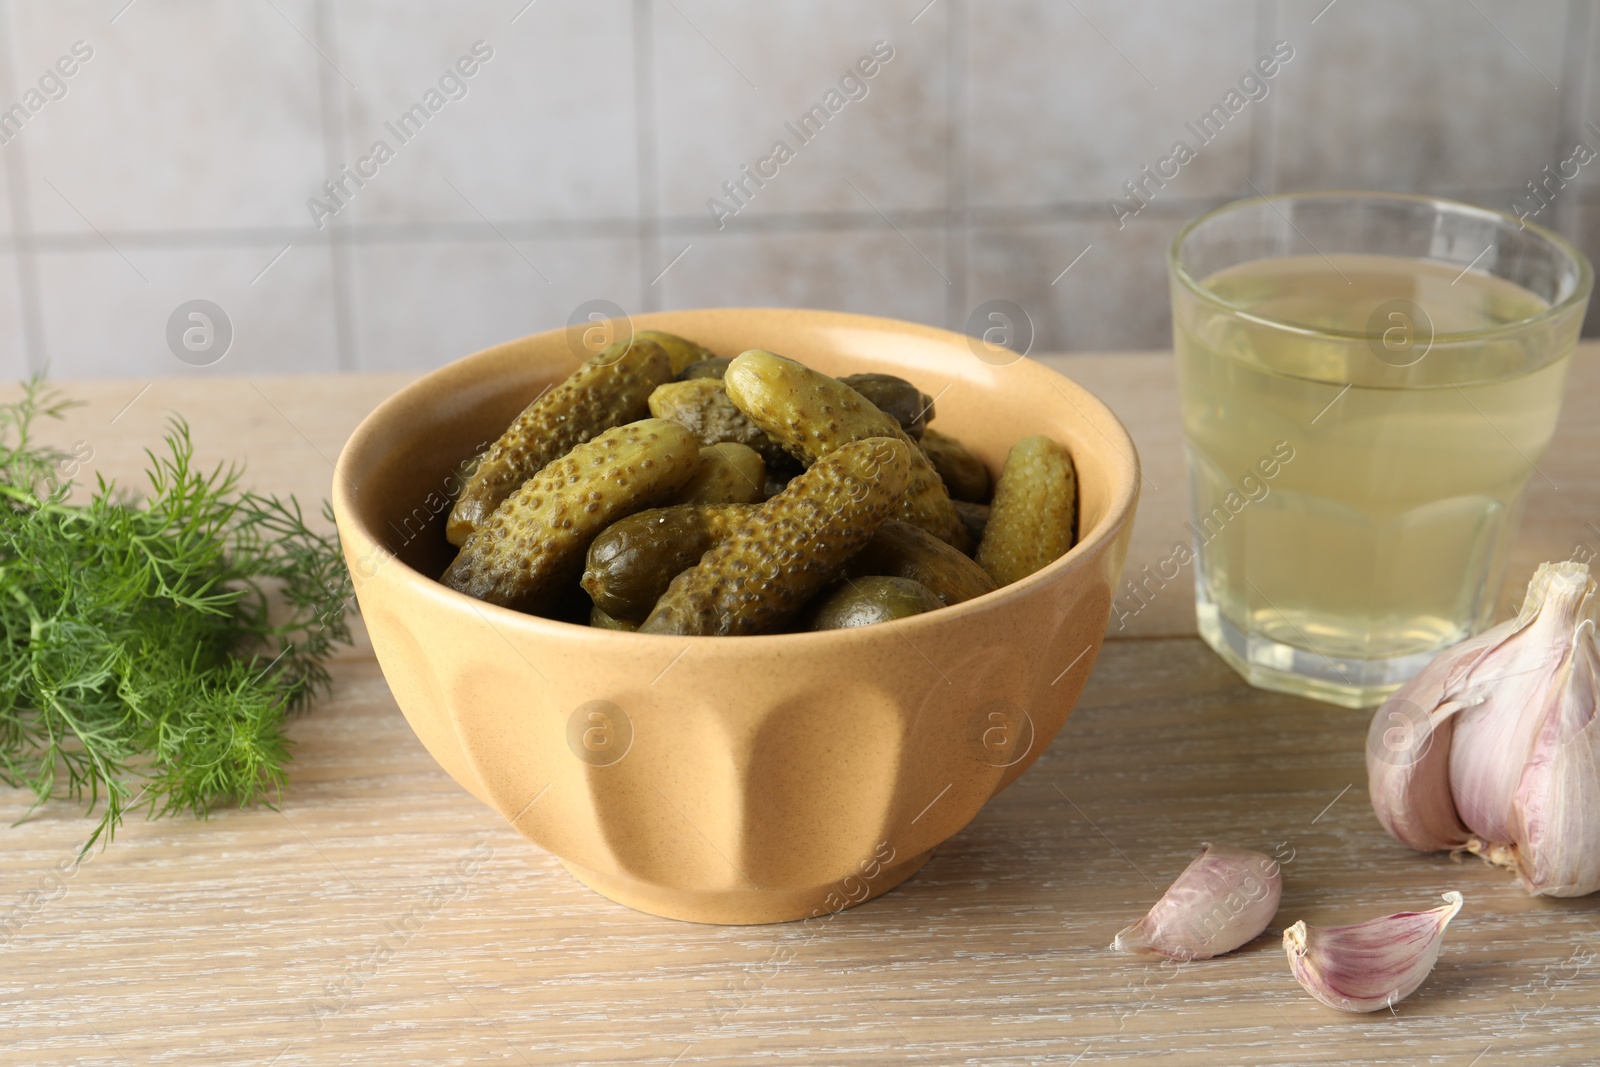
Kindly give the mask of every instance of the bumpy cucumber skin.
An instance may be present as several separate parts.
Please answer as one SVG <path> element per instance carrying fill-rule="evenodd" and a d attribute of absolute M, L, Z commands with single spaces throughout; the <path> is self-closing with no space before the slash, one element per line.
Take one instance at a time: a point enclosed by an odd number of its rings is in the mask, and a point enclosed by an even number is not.
<path fill-rule="evenodd" d="M 940 475 L 952 500 L 983 504 L 990 500 L 991 480 L 989 472 L 981 460 L 957 439 L 930 427 L 923 434 L 918 442 Z"/>
<path fill-rule="evenodd" d="M 966 531 L 936 470 L 928 458 L 894 418 L 882 412 L 849 386 L 786 358 L 760 350 L 747 351 L 734 359 L 722 382 L 734 404 L 768 434 L 804 462 L 811 463 L 851 442 L 883 436 L 902 442 L 909 451 L 910 464 L 907 487 L 894 517 L 922 528 L 962 550 L 968 546 Z"/>
<path fill-rule="evenodd" d="M 703 445 L 726 443 L 742 444 L 757 451 L 770 466 L 783 466 L 791 461 L 784 448 L 736 407 L 725 390 L 723 379 L 700 378 L 667 383 L 654 390 L 648 397 L 649 412 L 655 417 L 673 420 L 691 430 Z"/>
<path fill-rule="evenodd" d="M 611 616 L 636 623 L 645 619 L 676 576 L 696 564 L 706 551 L 728 535 L 755 507 L 747 504 L 681 505 L 651 509 L 630 515 L 607 527 L 590 545 L 581 584 L 596 606 Z"/>
<path fill-rule="evenodd" d="M 450 543 L 460 547 L 502 502 L 549 463 L 606 430 L 647 416 L 650 392 L 671 378 L 671 362 L 667 352 L 652 340 L 636 338 L 607 347 L 573 372 L 569 377 L 531 402 L 482 456 L 455 503 L 447 521 L 446 536 Z"/>
<path fill-rule="evenodd" d="M 874 406 L 895 419 L 912 439 L 920 439 L 934 414 L 933 400 L 905 379 L 882 373 L 861 373 L 843 376 L 839 380 L 859 393 Z"/>
<path fill-rule="evenodd" d="M 880 526 L 866 546 L 846 566 L 845 575 L 855 578 L 879 576 L 911 580 L 928 589 L 945 605 L 953 605 L 997 589 L 993 579 L 973 560 L 958 550 L 921 529 L 899 521 L 889 521 Z"/>
<path fill-rule="evenodd" d="M 699 465 L 694 474 L 677 495 L 675 503 L 696 504 L 755 503 L 766 498 L 766 464 L 759 454 L 747 446 L 729 442 L 699 448 Z"/>
<path fill-rule="evenodd" d="M 712 352 L 690 339 L 664 331 L 646 329 L 638 331 L 633 335 L 635 340 L 645 340 L 660 345 L 668 354 L 671 365 L 672 373 L 676 375 L 695 363 L 716 358 Z"/>
<path fill-rule="evenodd" d="M 1077 498 L 1075 470 L 1068 450 L 1047 436 L 1037 435 L 1020 439 L 1010 450 L 998 480 L 987 526 L 976 553 L 977 563 L 1003 586 L 1034 573 L 1067 552 L 1074 543 Z"/>
<path fill-rule="evenodd" d="M 698 460 L 698 447 L 691 433 L 674 423 L 650 419 L 610 429 L 547 465 L 508 497 L 476 530 L 441 577 L 443 584 L 488 603 L 534 612 L 552 602 L 580 567 L 590 542 L 616 519 L 655 503 L 679 489 L 692 475 Z"/>
<path fill-rule="evenodd" d="M 891 515 L 908 479 L 911 447 L 899 439 L 875 438 L 849 443 L 818 460 L 776 497 L 757 507 L 729 536 L 705 553 L 697 565 L 676 577 L 641 627 L 639 632 L 725 636 L 756 634 L 773 630 L 790 620 Z"/>
<path fill-rule="evenodd" d="M 944 605 L 932 591 L 915 580 L 890 576 L 871 575 L 842 581 L 830 592 L 826 592 L 808 615 L 809 630 L 841 629 L 871 625 L 936 610 Z"/>

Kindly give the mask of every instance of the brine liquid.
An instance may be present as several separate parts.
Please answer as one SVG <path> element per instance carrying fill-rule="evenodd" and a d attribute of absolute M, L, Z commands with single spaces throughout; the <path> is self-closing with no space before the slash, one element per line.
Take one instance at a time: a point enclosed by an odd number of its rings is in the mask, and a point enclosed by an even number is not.
<path fill-rule="evenodd" d="M 1202 636 L 1253 681 L 1351 705 L 1373 704 L 1423 665 L 1433 652 L 1483 627 L 1492 612 L 1519 516 L 1522 494 L 1554 431 L 1570 354 L 1528 353 L 1506 340 L 1468 343 L 1446 337 L 1528 319 L 1548 306 L 1539 297 L 1505 280 L 1443 264 L 1384 256 L 1316 255 L 1250 262 L 1218 272 L 1201 283 L 1224 300 L 1269 319 L 1315 329 L 1302 336 L 1206 309 L 1178 318 L 1175 340 L 1191 478 L 1199 619 Z"/>

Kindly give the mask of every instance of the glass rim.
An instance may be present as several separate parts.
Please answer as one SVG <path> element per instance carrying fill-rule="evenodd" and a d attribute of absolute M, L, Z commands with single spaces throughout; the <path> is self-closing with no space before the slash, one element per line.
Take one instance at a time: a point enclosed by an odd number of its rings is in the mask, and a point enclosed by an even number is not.
<path fill-rule="evenodd" d="M 1527 318 L 1483 329 L 1434 335 L 1433 345 L 1472 342 L 1524 332 L 1559 318 L 1589 298 L 1593 283 L 1593 269 L 1587 257 L 1564 237 L 1545 227 L 1496 210 L 1433 195 L 1366 190 L 1323 190 L 1258 196 L 1234 200 L 1199 215 L 1182 226 L 1169 245 L 1167 257 L 1169 272 L 1190 292 L 1211 305 L 1252 323 L 1299 335 L 1350 341 L 1369 341 L 1372 335 L 1364 331 L 1313 327 L 1263 315 L 1221 298 L 1206 288 L 1186 270 L 1180 259 L 1180 249 L 1191 234 L 1201 225 L 1257 203 L 1320 200 L 1381 201 L 1425 204 L 1532 232 L 1578 266 L 1578 282 L 1568 297 Z"/>

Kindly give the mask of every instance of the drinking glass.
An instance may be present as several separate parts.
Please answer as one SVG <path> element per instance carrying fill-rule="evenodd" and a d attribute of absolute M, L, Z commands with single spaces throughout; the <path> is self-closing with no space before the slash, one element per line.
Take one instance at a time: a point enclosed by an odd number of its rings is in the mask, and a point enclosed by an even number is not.
<path fill-rule="evenodd" d="M 1567 371 L 1592 285 L 1592 269 L 1582 254 L 1555 234 L 1507 215 L 1438 198 L 1371 193 L 1314 193 L 1238 201 L 1192 221 L 1176 236 L 1169 253 L 1176 358 L 1191 494 L 1198 629 L 1206 642 L 1252 684 L 1353 707 L 1374 705 L 1422 668 L 1435 653 L 1489 625 L 1530 478 L 1544 478 L 1538 467 L 1556 426 Z"/>

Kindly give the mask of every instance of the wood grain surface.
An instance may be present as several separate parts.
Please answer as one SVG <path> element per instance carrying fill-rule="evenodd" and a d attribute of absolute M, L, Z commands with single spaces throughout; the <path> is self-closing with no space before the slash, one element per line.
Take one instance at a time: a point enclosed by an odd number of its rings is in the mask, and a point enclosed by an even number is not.
<path fill-rule="evenodd" d="M 71 804 L 53 803 L 0 832 L 0 1065 L 597 1063 L 998 1064 L 1580 1064 L 1600 1061 L 1600 900 L 1532 900 L 1499 870 L 1406 851 L 1380 830 L 1366 801 L 1363 747 L 1368 715 L 1248 688 L 1195 638 L 1187 582 L 1173 583 L 1106 645 L 1078 710 L 1037 764 L 900 889 L 822 924 L 719 929 L 652 918 L 600 899 L 454 784 L 414 741 L 364 644 L 340 657 L 334 694 L 292 725 L 297 752 L 280 810 L 225 811 L 203 821 L 128 822 L 110 848 L 72 865 L 89 824 Z M 169 412 L 188 418 L 202 457 L 247 461 L 252 485 L 316 501 L 327 494 L 333 459 L 349 431 L 403 376 L 68 383 L 87 403 L 49 437 L 93 450 L 86 470 L 134 484 Z M 1349 1017 L 1312 1002 L 1289 977 L 1278 934 L 1295 919 L 1334 924 L 1432 904 L 1452 887 L 1467 897 L 1431 981 L 1393 1013 Z M 1283 857 L 1286 890 L 1269 933 L 1229 958 L 1173 966 L 1108 953 L 1111 936 L 1148 907 L 1206 839 L 1257 847 Z M 1051 360 L 1104 398 L 1131 428 L 1148 474 L 1128 566 L 1159 559 L 1182 530 L 1186 498 L 1171 356 L 1129 354 Z M 1585 346 L 1576 362 L 1559 437 L 1536 474 L 1508 588 L 1519 588 L 1538 561 L 1600 549 L 1600 346 Z M 0 819 L 23 819 L 29 796 L 0 789 Z"/>

